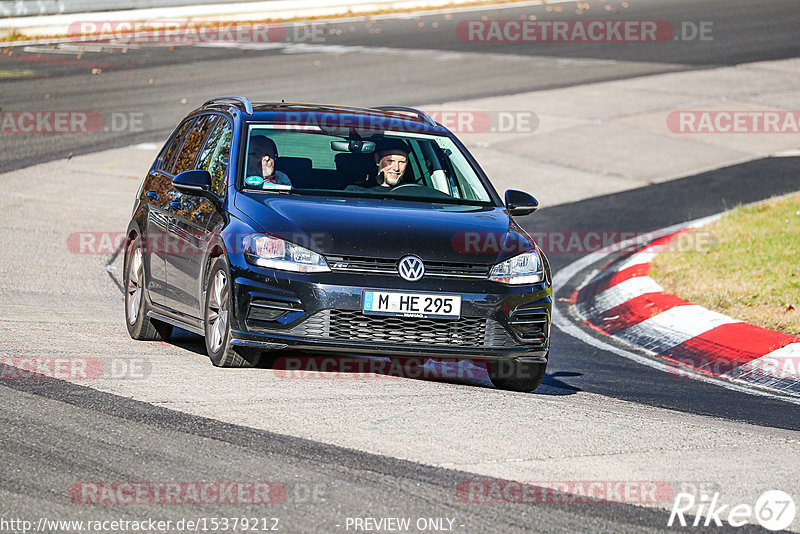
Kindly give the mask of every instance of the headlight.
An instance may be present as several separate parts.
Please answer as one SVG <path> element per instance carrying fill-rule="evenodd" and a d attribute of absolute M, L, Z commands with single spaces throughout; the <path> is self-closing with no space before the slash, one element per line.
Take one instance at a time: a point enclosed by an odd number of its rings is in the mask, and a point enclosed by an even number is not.
<path fill-rule="evenodd" d="M 243 238 L 243 250 L 246 258 L 250 263 L 260 266 L 274 269 L 298 272 L 331 272 L 323 256 L 315 252 L 279 238 L 262 234 L 250 234 Z"/>
<path fill-rule="evenodd" d="M 489 279 L 498 282 L 506 284 L 515 285 L 530 284 L 539 282 L 543 280 L 543 271 L 541 259 L 536 249 L 531 251 L 515 256 L 496 265 L 492 268 Z"/>

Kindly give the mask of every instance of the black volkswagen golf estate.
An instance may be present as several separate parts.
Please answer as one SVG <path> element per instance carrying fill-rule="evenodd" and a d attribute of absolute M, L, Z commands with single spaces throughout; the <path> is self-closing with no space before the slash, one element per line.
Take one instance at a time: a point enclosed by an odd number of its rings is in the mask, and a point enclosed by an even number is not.
<path fill-rule="evenodd" d="M 244 97 L 220 97 L 189 114 L 172 133 L 144 179 L 135 201 L 125 252 L 125 312 L 129 335 L 140 340 L 167 339 L 175 326 L 203 336 L 212 364 L 224 367 L 255 366 L 265 352 L 283 349 L 392 357 L 412 356 L 445 360 L 462 359 L 485 362 L 491 380 L 498 388 L 529 391 L 539 386 L 547 364 L 552 306 L 551 274 L 547 258 L 512 216 L 524 216 L 536 210 L 537 200 L 525 193 L 509 190 L 502 201 L 470 153 L 452 133 L 419 110 L 400 107 L 358 108 L 282 103 L 254 104 Z"/>

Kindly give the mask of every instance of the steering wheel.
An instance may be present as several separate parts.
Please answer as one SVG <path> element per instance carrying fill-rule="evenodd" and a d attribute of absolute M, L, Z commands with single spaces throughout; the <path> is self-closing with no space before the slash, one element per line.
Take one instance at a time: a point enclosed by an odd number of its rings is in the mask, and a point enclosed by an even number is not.
<path fill-rule="evenodd" d="M 393 191 L 399 189 L 412 187 L 416 188 L 427 187 L 419 184 L 402 184 L 392 188 Z"/>
<path fill-rule="evenodd" d="M 391 189 L 392 193 L 403 188 L 413 188 L 413 190 L 423 194 L 411 193 L 406 193 L 412 196 L 418 196 L 428 198 L 445 198 L 452 199 L 452 196 L 433 188 L 423 185 L 410 183 L 412 184 L 402 184 Z"/>

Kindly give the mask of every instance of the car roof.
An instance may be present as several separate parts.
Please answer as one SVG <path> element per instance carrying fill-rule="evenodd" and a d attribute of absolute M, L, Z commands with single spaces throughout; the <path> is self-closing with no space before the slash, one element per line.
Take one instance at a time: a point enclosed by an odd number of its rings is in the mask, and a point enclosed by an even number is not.
<path fill-rule="evenodd" d="M 244 97 L 223 97 L 206 102 L 198 111 L 223 108 L 228 111 L 234 109 L 241 112 L 245 120 L 249 120 L 282 123 L 346 128 L 350 126 L 365 129 L 397 130 L 440 135 L 450 133 L 425 113 L 414 108 L 399 106 L 383 106 L 371 108 L 302 103 L 270 102 L 251 102 Z"/>

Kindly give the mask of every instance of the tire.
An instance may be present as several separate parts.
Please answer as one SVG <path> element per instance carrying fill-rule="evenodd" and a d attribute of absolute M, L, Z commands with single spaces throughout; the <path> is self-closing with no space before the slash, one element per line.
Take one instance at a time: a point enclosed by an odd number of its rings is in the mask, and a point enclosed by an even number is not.
<path fill-rule="evenodd" d="M 546 363 L 537 363 L 521 362 L 514 360 L 488 361 L 487 369 L 490 379 L 494 386 L 499 389 L 521 392 L 531 392 L 538 388 L 542 381 L 545 375 Z"/>
<path fill-rule="evenodd" d="M 150 341 L 159 340 L 167 340 L 171 335 L 173 329 L 172 325 L 146 317 L 149 310 L 148 297 L 145 292 L 146 284 L 146 277 L 144 267 L 144 253 L 139 236 L 130 241 L 125 251 L 124 262 L 125 314 L 127 327 L 129 334 L 133 339 Z"/>
<path fill-rule="evenodd" d="M 230 316 L 233 308 L 231 294 L 231 278 L 227 261 L 224 256 L 218 256 L 212 260 L 206 280 L 204 306 L 204 322 L 206 350 L 211 362 L 218 367 L 252 367 L 257 365 L 261 356 L 260 351 L 231 345 Z"/>

